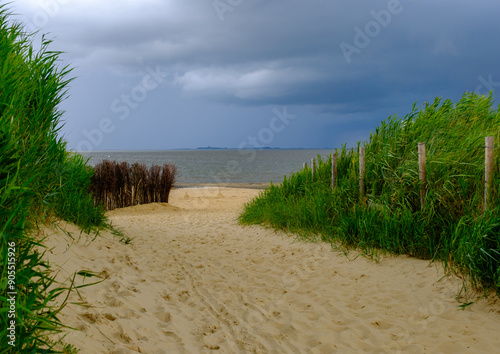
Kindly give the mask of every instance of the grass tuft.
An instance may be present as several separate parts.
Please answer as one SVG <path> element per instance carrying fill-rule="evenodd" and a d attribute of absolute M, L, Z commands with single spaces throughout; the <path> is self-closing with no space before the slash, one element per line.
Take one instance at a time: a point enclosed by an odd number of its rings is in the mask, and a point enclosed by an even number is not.
<path fill-rule="evenodd" d="M 57 108 L 66 96 L 71 69 L 59 61 L 59 52 L 50 50 L 52 42 L 44 36 L 38 51 L 33 50 L 32 34 L 25 33 L 21 25 L 11 21 L 7 5 L 0 5 L 0 274 L 0 301 L 2 305 L 0 312 L 0 352 L 11 353 L 54 352 L 57 344 L 48 340 L 48 335 L 59 332 L 63 325 L 58 318 L 59 313 L 66 303 L 64 296 L 72 289 L 57 283 L 48 263 L 43 258 L 43 240 L 39 234 L 39 225 L 62 219 L 76 224 L 84 230 L 97 230 L 107 226 L 104 209 L 93 202 L 89 188 L 92 171 L 81 156 L 67 152 L 66 144 L 59 136 L 61 112 Z"/>
<path fill-rule="evenodd" d="M 500 289 L 500 222 L 499 173 L 500 153 L 496 153 L 492 196 L 488 211 L 483 214 L 484 192 L 484 138 L 491 135 L 500 143 L 500 111 L 492 108 L 493 102 L 491 94 L 487 97 L 467 92 L 458 103 L 437 98 L 432 104 L 426 103 L 420 110 L 414 105 L 412 111 L 402 118 L 392 116 L 385 120 L 371 133 L 369 141 L 357 144 L 366 148 L 366 194 L 360 201 L 357 151 L 343 147 L 335 151 L 338 155 L 338 180 L 335 188 L 331 190 L 332 155 L 323 160 L 318 156 L 314 181 L 311 177 L 311 168 L 306 168 L 285 178 L 280 186 L 272 185 L 246 206 L 239 220 L 242 224 L 262 224 L 310 238 L 310 234 L 320 235 L 321 239 L 341 247 L 359 248 L 369 256 L 381 251 L 396 254 L 405 254 L 424 259 L 441 260 L 448 271 L 464 275 L 476 289 Z M 420 203 L 420 188 L 417 147 L 419 142 L 426 143 L 427 169 L 427 190 L 423 209 Z"/>

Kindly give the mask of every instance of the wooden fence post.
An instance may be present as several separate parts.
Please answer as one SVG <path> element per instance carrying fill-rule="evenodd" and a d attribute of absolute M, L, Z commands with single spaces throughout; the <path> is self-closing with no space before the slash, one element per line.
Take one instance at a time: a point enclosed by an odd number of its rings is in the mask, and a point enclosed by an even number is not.
<path fill-rule="evenodd" d="M 332 185 L 331 183 L 332 190 L 334 189 L 337 181 L 337 164 L 338 154 L 336 153 L 332 155 Z"/>
<path fill-rule="evenodd" d="M 426 163 L 425 144 L 423 143 L 418 143 L 419 168 L 419 179 L 421 183 L 420 196 L 420 200 L 421 208 L 425 207 L 424 206 L 426 191 Z"/>
<path fill-rule="evenodd" d="M 313 157 L 311 160 L 312 175 L 312 179 L 314 182 L 315 172 L 316 172 L 315 169 L 316 165 L 315 167 L 315 160 Z"/>
<path fill-rule="evenodd" d="M 484 211 L 486 211 L 488 207 L 490 195 L 491 195 L 491 190 L 493 178 L 494 162 L 494 137 L 485 137 L 485 178 L 484 201 Z"/>
<path fill-rule="evenodd" d="M 305 170 L 307 167 L 307 163 L 303 163 L 303 169 Z"/>
<path fill-rule="evenodd" d="M 360 147 L 359 150 L 359 182 L 360 194 L 360 198 L 361 202 L 364 198 L 365 190 L 365 147 Z"/>

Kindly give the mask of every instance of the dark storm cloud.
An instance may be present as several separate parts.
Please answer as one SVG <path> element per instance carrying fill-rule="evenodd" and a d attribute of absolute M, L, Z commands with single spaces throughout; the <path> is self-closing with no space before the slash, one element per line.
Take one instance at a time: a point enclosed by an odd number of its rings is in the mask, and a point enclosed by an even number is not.
<path fill-rule="evenodd" d="M 93 71 L 107 72 L 116 80 L 139 76 L 146 66 L 160 66 L 168 75 L 168 93 L 178 92 L 179 99 L 188 102 L 211 102 L 240 107 L 282 105 L 309 107 L 310 114 L 329 114 L 332 121 L 342 116 L 358 114 L 361 118 L 371 111 L 377 116 L 381 112 L 409 110 L 414 101 L 423 102 L 437 96 L 457 98 L 465 91 L 480 89 L 485 93 L 500 86 L 500 48 L 497 44 L 500 33 L 500 3 L 489 1 L 437 1 L 387 0 L 379 1 L 277 0 L 273 1 L 241 0 L 204 1 L 200 0 L 85 1 L 46 0 L 39 3 L 32 1 L 16 1 L 15 11 L 32 23 L 37 11 L 50 12 L 41 31 L 50 31 L 57 39 L 57 45 L 78 68 L 80 76 Z"/>

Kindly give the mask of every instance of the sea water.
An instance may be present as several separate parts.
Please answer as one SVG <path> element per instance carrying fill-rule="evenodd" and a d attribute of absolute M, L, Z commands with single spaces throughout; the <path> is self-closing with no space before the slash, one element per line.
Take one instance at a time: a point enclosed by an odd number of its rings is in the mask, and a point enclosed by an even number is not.
<path fill-rule="evenodd" d="M 280 183 L 285 175 L 289 175 L 303 167 L 303 163 L 307 162 L 309 166 L 312 158 L 316 158 L 319 154 L 324 160 L 334 150 L 282 149 L 246 150 L 230 149 L 195 149 L 190 150 L 140 151 L 97 151 L 81 153 L 84 157 L 89 158 L 89 164 L 94 165 L 106 159 L 112 161 L 133 163 L 138 162 L 143 163 L 148 166 L 155 164 L 162 165 L 166 163 L 173 164 L 177 167 L 177 184 L 232 183 Z"/>

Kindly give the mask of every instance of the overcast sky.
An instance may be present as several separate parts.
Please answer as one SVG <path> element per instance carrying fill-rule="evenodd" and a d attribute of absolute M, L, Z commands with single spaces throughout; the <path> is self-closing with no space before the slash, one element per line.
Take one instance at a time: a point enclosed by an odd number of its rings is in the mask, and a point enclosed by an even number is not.
<path fill-rule="evenodd" d="M 421 105 L 437 96 L 457 100 L 467 91 L 482 93 L 500 89 L 500 2 L 493 0 L 466 1 L 462 0 L 219 0 L 17 0 L 9 7 L 29 30 L 39 30 L 55 40 L 51 49 L 64 51 L 63 62 L 74 67 L 68 98 L 61 107 L 65 112 L 63 132 L 71 148 L 80 150 L 193 148 L 201 146 L 248 147 L 252 146 L 330 148 L 346 143 L 351 147 L 359 140 L 367 140 L 372 129 L 391 114 L 407 114 L 415 102 Z"/>

